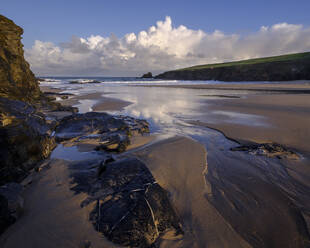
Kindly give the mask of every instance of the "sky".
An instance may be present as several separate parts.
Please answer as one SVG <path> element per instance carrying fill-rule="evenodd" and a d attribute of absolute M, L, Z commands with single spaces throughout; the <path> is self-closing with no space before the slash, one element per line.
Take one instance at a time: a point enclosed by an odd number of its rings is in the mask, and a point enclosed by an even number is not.
<path fill-rule="evenodd" d="M 135 0 L 127 1 L 113 0 L 115 1 L 95 0 L 84 1 L 58 0 L 49 1 L 39 0 L 1 0 L 0 13 L 11 19 L 24 29 L 23 42 L 25 49 L 25 56 L 34 72 L 38 75 L 81 76 L 139 76 L 145 72 L 150 71 L 154 74 L 168 70 L 200 64 L 213 63 L 267 56 L 306 51 L 310 51 L 310 0 L 304 0 L 274 0 L 264 1 L 237 0 L 197 1 L 167 0 L 147 1 Z"/>

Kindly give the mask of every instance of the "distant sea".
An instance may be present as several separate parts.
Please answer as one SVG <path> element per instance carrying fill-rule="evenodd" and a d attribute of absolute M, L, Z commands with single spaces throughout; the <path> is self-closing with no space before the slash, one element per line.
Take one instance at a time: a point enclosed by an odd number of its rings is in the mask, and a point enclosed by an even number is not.
<path fill-rule="evenodd" d="M 127 84 L 134 85 L 188 85 L 223 84 L 241 83 L 242 84 L 264 84 L 269 83 L 275 84 L 288 83 L 292 84 L 305 82 L 301 81 L 277 82 L 231 82 L 213 81 L 196 81 L 174 80 L 150 79 L 144 79 L 137 77 L 65 77 L 43 76 L 45 77 L 38 77 L 47 80 L 41 83 L 41 85 L 57 85 L 61 84 L 62 85 L 69 84 L 73 81 L 77 81 L 83 84 L 92 84 L 91 81 L 98 81 L 104 84 L 117 85 L 129 85 Z"/>

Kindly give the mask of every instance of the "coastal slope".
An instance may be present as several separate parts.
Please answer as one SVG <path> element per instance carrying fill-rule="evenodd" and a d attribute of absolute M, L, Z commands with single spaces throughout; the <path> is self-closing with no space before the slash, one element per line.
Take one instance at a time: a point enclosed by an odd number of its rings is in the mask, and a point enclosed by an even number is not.
<path fill-rule="evenodd" d="M 228 81 L 226 82 L 235 81 L 280 81 L 303 80 L 310 80 L 310 52 L 302 53 L 255 59 L 224 63 L 201 65 L 175 70 L 165 72 L 156 76 L 155 78 L 160 79 L 183 80 L 205 80 Z"/>

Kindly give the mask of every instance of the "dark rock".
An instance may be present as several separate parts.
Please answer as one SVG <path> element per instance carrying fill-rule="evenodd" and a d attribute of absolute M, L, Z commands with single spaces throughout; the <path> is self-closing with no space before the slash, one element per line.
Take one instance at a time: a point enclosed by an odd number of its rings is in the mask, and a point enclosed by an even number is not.
<path fill-rule="evenodd" d="M 141 78 L 153 78 L 153 76 L 151 72 L 147 72 L 149 73 L 143 74 Z"/>
<path fill-rule="evenodd" d="M 114 134 L 106 136 L 108 137 L 103 137 L 101 140 L 102 144 L 96 147 L 96 150 L 103 150 L 111 152 L 116 152 L 121 153 L 119 152 L 124 152 L 129 144 L 130 144 L 130 140 L 128 136 L 126 135 L 122 135 L 118 133 L 119 134 Z"/>
<path fill-rule="evenodd" d="M 36 78 L 38 82 L 43 82 L 48 81 L 46 79 L 42 78 Z"/>
<path fill-rule="evenodd" d="M 92 144 L 97 144 L 96 150 L 104 150 L 112 152 L 124 152 L 130 143 L 130 137 L 132 136 L 150 132 L 149 131 L 148 123 L 143 120 L 138 120 L 130 117 L 116 116 L 116 117 L 105 113 L 89 112 L 84 114 L 75 114 L 62 119 L 56 130 L 56 140 L 62 142 L 62 141 L 73 142 L 79 144 L 87 143 L 92 140 Z"/>
<path fill-rule="evenodd" d="M 129 131 L 125 123 L 121 120 L 117 119 L 110 115 L 105 113 L 88 112 L 84 114 L 77 114 L 63 118 L 56 130 L 56 136 L 57 140 L 61 141 L 84 136 L 95 134 L 100 134 L 120 130 Z"/>
<path fill-rule="evenodd" d="M 74 80 L 76 81 L 71 81 L 68 83 L 73 84 L 88 84 L 88 83 L 92 84 L 97 83 L 102 83 L 100 81 L 94 80 L 80 80 L 82 81 Z"/>
<path fill-rule="evenodd" d="M 48 98 L 54 100 L 56 100 L 56 97 L 59 97 L 64 100 L 69 98 L 69 97 L 74 95 L 70 93 L 66 93 L 50 92 L 44 92 L 43 94 Z"/>
<path fill-rule="evenodd" d="M 116 160 L 113 156 L 109 156 L 102 161 L 101 162 L 99 166 L 97 172 L 98 170 L 98 177 L 104 172 L 106 171 L 107 165 L 109 163 L 116 161 Z"/>
<path fill-rule="evenodd" d="M 77 112 L 76 108 L 62 106 L 58 103 L 53 102 L 40 92 L 38 81 L 30 70 L 29 65 L 24 58 L 23 46 L 21 42 L 21 37 L 23 30 L 4 16 L 0 15 L 0 162 L 0 185 L 13 181 L 19 182 L 26 176 L 29 170 L 33 168 L 36 163 L 41 160 L 48 157 L 50 153 L 55 146 L 55 138 L 51 136 L 57 122 L 51 121 L 47 121 L 43 112 L 56 111 L 64 111 Z"/>
<path fill-rule="evenodd" d="M 180 221 L 168 199 L 167 193 L 157 183 L 148 169 L 141 161 L 135 158 L 128 158 L 105 164 L 105 170 L 101 171 L 99 176 L 92 164 L 88 169 L 86 164 L 75 165 L 71 167 L 76 171 L 73 174 L 73 183 L 75 186 L 71 189 L 77 192 L 88 192 L 89 198 L 81 204 L 84 206 L 95 201 L 96 205 L 90 214 L 90 218 L 96 230 L 104 234 L 107 238 L 113 242 L 124 246 L 135 247 L 149 247 L 167 230 L 175 230 L 176 235 L 181 234 L 182 232 Z"/>
<path fill-rule="evenodd" d="M 56 146 L 55 139 L 52 135 L 56 124 L 55 122 L 47 122 L 43 114 L 39 112 L 31 105 L 22 101 L 10 100 L 6 98 L 0 98 L 0 150 L 0 185 L 13 181 L 18 182 L 22 180 L 27 175 L 28 171 L 34 167 L 37 162 L 48 157 L 51 152 Z"/>
<path fill-rule="evenodd" d="M 284 158 L 293 159 L 299 159 L 299 156 L 293 151 L 282 145 L 275 143 L 267 143 L 259 144 L 253 143 L 255 144 L 244 145 L 232 148 L 230 149 L 233 151 L 245 151 L 251 154 L 256 155 L 260 155 L 270 157 Z"/>

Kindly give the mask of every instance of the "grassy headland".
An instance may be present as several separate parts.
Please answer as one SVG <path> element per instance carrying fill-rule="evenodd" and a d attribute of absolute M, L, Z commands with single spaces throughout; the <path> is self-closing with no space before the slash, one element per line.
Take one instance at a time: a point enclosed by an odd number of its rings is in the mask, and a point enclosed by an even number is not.
<path fill-rule="evenodd" d="M 222 63 L 199 65 L 166 72 L 165 72 L 155 77 L 157 78 L 166 79 L 193 80 L 208 80 L 231 81 L 284 81 L 310 79 L 310 52 L 303 52 L 305 53 L 300 53 L 277 56 L 261 58 L 230 62 Z"/>

